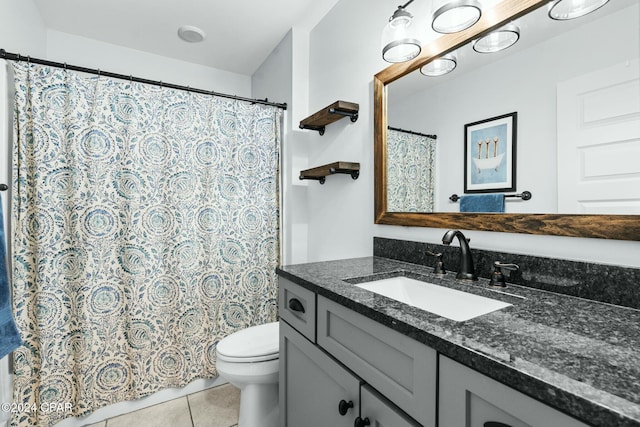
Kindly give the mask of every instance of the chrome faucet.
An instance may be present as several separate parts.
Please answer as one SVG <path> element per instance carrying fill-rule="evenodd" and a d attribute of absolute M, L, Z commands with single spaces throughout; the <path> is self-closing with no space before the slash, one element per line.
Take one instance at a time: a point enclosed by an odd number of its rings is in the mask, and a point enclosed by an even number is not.
<path fill-rule="evenodd" d="M 474 281 L 479 279 L 476 277 L 471 251 L 468 243 L 469 239 L 466 238 L 463 233 L 458 230 L 450 230 L 445 233 L 442 239 L 443 244 L 450 245 L 454 237 L 457 237 L 460 245 L 460 262 L 459 271 L 456 276 L 457 279 L 471 280 Z"/>

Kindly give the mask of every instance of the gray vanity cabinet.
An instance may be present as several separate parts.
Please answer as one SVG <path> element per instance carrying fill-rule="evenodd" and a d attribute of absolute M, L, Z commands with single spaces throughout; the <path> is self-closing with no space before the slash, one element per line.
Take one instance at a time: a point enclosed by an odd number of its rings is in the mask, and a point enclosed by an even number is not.
<path fill-rule="evenodd" d="M 281 277 L 279 281 L 280 289 L 280 413 L 283 427 L 344 426 L 364 426 L 369 425 L 383 427 L 435 427 L 437 354 L 434 350 L 353 311 L 314 293 Z"/>
<path fill-rule="evenodd" d="M 324 349 L 403 411 L 425 427 L 435 427 L 437 370 L 437 352 L 431 348 L 322 296 L 317 296 L 317 328 L 316 333 L 318 345 Z"/>
<path fill-rule="evenodd" d="M 440 355 L 439 366 L 439 427 L 483 427 L 492 421 L 498 425 L 508 427 L 586 427 L 588 426 L 517 391 L 448 358 Z"/>
<path fill-rule="evenodd" d="M 365 384 L 361 388 L 361 419 L 363 424 L 378 427 L 419 427 L 421 426 L 399 410 L 385 398 L 369 386 Z"/>
<path fill-rule="evenodd" d="M 280 406 L 281 426 L 286 427 L 353 427 L 355 420 L 359 413 L 359 394 L 360 380 L 328 356 L 285 322 L 280 321 Z"/>
<path fill-rule="evenodd" d="M 394 405 L 325 353 L 306 339 L 283 320 L 280 324 L 280 342 L 281 372 L 280 401 L 281 423 L 282 427 L 351 427 L 355 426 L 398 427 L 421 427 Z"/>
<path fill-rule="evenodd" d="M 436 404 L 438 409 L 437 427 L 485 427 L 490 426 L 523 427 L 588 427 L 583 423 L 440 354 L 429 347 L 344 306 L 280 277 L 280 411 L 283 427 L 347 427 L 436 427 Z"/>

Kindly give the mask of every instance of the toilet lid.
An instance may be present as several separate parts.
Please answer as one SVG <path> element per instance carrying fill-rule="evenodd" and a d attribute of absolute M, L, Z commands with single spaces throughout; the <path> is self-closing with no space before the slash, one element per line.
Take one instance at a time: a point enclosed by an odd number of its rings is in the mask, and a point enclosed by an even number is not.
<path fill-rule="evenodd" d="M 221 340 L 217 345 L 217 353 L 219 358 L 227 361 L 250 362 L 254 362 L 274 359 L 278 358 L 279 352 L 279 322 L 273 322 L 248 328 L 234 333 Z"/>

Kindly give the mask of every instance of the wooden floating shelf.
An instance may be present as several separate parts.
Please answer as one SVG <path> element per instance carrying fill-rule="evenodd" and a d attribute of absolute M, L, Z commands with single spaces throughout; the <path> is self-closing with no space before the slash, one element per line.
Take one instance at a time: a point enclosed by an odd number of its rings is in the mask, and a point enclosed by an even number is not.
<path fill-rule="evenodd" d="M 355 181 L 359 176 L 360 164 L 351 162 L 336 162 L 325 165 L 302 171 L 300 173 L 299 179 L 302 180 L 306 179 L 317 180 L 322 184 L 326 183 L 324 178 L 328 175 L 339 174 L 350 174 Z"/>
<path fill-rule="evenodd" d="M 315 113 L 301 121 L 299 127 L 301 129 L 308 129 L 318 131 L 320 135 L 324 134 L 326 125 L 330 124 L 344 117 L 350 117 L 351 122 L 356 122 L 358 118 L 359 104 L 343 101 L 336 101 L 336 102 Z"/>

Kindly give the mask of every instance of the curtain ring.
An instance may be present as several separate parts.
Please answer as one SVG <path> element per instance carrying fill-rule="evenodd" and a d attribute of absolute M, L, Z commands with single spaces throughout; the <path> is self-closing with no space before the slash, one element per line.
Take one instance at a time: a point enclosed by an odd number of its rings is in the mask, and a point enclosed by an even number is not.
<path fill-rule="evenodd" d="M 102 76 L 101 75 L 101 71 L 102 70 L 98 69 L 97 72 L 98 77 Z"/>
<path fill-rule="evenodd" d="M 64 69 L 66 72 L 67 68 L 67 64 L 65 61 L 64 65 Z"/>
<path fill-rule="evenodd" d="M 27 62 L 30 63 L 31 63 L 31 59 L 30 56 L 27 56 Z"/>
<path fill-rule="evenodd" d="M 133 81 L 133 78 L 131 74 L 130 73 L 129 80 L 132 85 Z"/>

